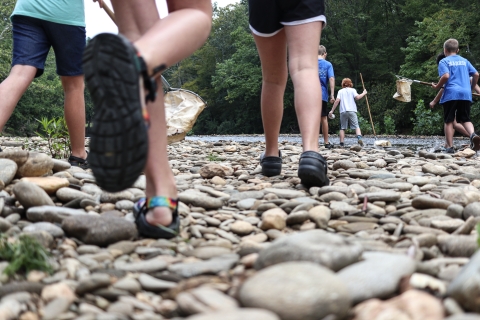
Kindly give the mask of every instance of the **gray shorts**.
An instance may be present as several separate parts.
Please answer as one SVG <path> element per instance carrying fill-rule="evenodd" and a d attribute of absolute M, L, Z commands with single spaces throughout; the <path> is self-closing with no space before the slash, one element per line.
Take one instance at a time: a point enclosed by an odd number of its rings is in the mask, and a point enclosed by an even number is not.
<path fill-rule="evenodd" d="M 340 130 L 344 130 L 348 129 L 349 124 L 350 125 L 350 129 L 354 129 L 359 128 L 358 120 L 356 112 L 352 111 L 345 111 L 347 112 L 340 113 L 340 123 L 341 127 Z"/>

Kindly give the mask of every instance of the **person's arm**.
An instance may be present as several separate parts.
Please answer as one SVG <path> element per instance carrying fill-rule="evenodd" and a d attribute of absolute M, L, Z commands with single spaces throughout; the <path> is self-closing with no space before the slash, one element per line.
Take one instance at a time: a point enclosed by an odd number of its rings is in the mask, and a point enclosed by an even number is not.
<path fill-rule="evenodd" d="M 340 98 L 337 97 L 337 99 L 335 101 L 331 111 L 328 113 L 332 114 L 333 113 L 340 102 L 341 101 Z"/>
<path fill-rule="evenodd" d="M 363 89 L 365 90 L 361 93 L 363 94 L 358 94 L 357 97 L 356 95 L 354 99 L 357 100 L 362 99 L 367 93 L 366 89 Z"/>
<path fill-rule="evenodd" d="M 99 7 L 102 8 L 103 8 L 103 0 L 93 0 L 93 2 L 98 2 L 99 3 Z"/>
<path fill-rule="evenodd" d="M 334 77 L 330 77 L 329 79 L 330 91 L 331 92 L 330 99 L 330 103 L 334 103 L 335 102 L 334 93 L 335 83 L 335 79 Z"/>
<path fill-rule="evenodd" d="M 477 72 L 476 71 L 474 75 L 473 73 L 471 84 L 471 88 L 473 92 L 474 91 L 475 93 L 476 87 L 478 87 L 477 83 L 479 78 L 479 73 Z"/>
<path fill-rule="evenodd" d="M 475 92 L 480 94 L 480 87 L 477 83 L 475 86 L 474 92 L 475 90 Z"/>
<path fill-rule="evenodd" d="M 445 73 L 441 76 L 440 80 L 437 84 L 433 83 L 432 84 L 432 88 L 436 90 L 442 89 L 441 88 L 445 85 L 448 80 L 450 76 L 449 72 Z"/>
<path fill-rule="evenodd" d="M 430 108 L 432 108 L 440 101 L 441 97 L 443 94 L 444 89 L 442 87 L 438 92 L 434 99 L 435 100 L 432 100 L 429 104 Z"/>

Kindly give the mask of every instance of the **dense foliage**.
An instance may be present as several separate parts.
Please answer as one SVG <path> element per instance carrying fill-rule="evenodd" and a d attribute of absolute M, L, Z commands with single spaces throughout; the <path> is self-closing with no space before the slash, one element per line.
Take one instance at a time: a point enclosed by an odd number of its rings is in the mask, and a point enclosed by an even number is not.
<path fill-rule="evenodd" d="M 441 119 L 442 110 L 439 106 L 431 111 L 428 105 L 436 93 L 433 89 L 417 84 L 412 84 L 412 102 L 404 103 L 394 100 L 396 74 L 423 81 L 434 82 L 438 80 L 435 61 L 436 55 L 441 52 L 443 41 L 453 36 L 461 42 L 461 55 L 470 60 L 476 68 L 480 70 L 480 5 L 477 1 L 455 0 L 430 1 L 425 0 L 326 0 L 328 25 L 322 32 L 321 43 L 327 47 L 328 59 L 333 63 L 336 77 L 336 90 L 340 89 L 341 78 L 352 78 L 356 90 L 361 91 L 360 72 L 364 79 L 376 134 L 442 134 L 443 126 L 440 120 L 438 124 L 426 120 Z M 248 13 L 246 0 L 242 0 L 237 4 L 222 8 L 215 7 L 212 32 L 205 45 L 192 56 L 169 69 L 165 75 L 172 86 L 189 89 L 199 94 L 208 102 L 208 107 L 200 116 L 193 130 L 194 134 L 243 134 L 263 132 L 260 111 L 261 72 L 259 58 L 248 25 Z M 45 116 L 49 118 L 61 116 L 63 96 L 59 80 L 55 73 L 53 56 L 49 56 L 45 75 L 34 82 L 20 102 L 5 131 L 18 134 L 32 134 L 39 126 L 35 120 Z M 10 68 L 11 36 L 8 17 L 14 5 L 14 0 L 0 0 L 0 81 L 6 77 Z M 282 133 L 299 133 L 293 105 L 293 87 L 289 81 L 285 95 Z M 372 131 L 364 98 L 358 103 L 362 129 L 367 133 Z M 475 103 L 471 111 L 474 125 L 480 122 L 480 103 Z M 330 132 L 337 132 L 339 123 L 330 120 Z"/>

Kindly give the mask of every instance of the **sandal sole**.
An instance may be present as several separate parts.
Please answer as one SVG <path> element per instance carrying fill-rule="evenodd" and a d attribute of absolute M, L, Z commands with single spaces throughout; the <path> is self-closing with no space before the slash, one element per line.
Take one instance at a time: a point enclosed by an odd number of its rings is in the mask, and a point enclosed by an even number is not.
<path fill-rule="evenodd" d="M 148 132 L 143 118 L 140 91 L 140 77 L 132 57 L 136 54 L 130 44 L 122 37 L 111 34 L 100 34 L 90 41 L 85 50 L 83 57 L 83 65 L 87 87 L 91 94 L 95 109 L 91 131 L 90 150 L 88 161 L 99 186 L 110 192 L 117 192 L 125 189 L 134 184 L 138 177 L 144 169 L 148 153 Z"/>

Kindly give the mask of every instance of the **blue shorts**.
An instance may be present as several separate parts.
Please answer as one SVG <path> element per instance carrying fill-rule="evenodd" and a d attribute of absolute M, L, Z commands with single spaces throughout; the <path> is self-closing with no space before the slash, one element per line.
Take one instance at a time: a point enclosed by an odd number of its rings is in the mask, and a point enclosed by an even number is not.
<path fill-rule="evenodd" d="M 12 18 L 13 32 L 13 52 L 12 67 L 16 65 L 29 65 L 37 68 L 36 78 L 43 74 L 47 56 L 52 46 L 55 54 L 57 70 L 57 74 L 61 76 L 74 76 L 83 75 L 82 64 L 82 57 L 86 42 L 86 36 L 85 27 L 60 24 L 39 19 L 15 14 Z"/>

